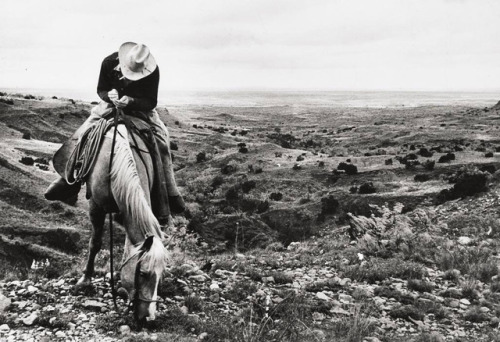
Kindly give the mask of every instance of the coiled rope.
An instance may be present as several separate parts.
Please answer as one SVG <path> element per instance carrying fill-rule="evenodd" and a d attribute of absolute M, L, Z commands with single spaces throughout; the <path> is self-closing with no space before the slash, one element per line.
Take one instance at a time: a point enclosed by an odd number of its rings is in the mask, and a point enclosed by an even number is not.
<path fill-rule="evenodd" d="M 113 125 L 112 121 L 108 121 L 105 119 L 100 119 L 83 133 L 75 148 L 67 161 L 65 169 L 65 174 L 68 184 L 73 184 L 84 181 L 91 170 L 97 158 L 99 148 L 107 130 Z"/>

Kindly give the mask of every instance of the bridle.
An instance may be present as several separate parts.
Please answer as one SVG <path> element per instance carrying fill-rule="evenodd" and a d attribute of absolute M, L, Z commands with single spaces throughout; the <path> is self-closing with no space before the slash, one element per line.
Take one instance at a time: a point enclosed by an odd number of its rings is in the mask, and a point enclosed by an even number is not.
<path fill-rule="evenodd" d="M 149 250 L 145 248 L 141 248 L 138 252 L 133 254 L 126 259 L 119 268 L 120 272 L 126 264 L 130 262 L 133 258 L 137 256 L 138 260 L 135 268 L 134 279 L 134 295 L 127 305 L 127 313 L 132 309 L 133 312 L 136 319 L 138 314 L 137 307 L 142 302 L 150 303 L 157 302 L 163 302 L 163 300 L 159 299 L 154 300 L 152 299 L 145 298 L 140 295 L 139 287 L 139 283 L 141 264 L 143 255 Z"/>

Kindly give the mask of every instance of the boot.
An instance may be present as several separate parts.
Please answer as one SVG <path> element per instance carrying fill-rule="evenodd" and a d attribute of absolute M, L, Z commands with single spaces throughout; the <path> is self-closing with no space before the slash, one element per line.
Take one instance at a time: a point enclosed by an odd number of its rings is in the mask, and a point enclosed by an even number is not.
<path fill-rule="evenodd" d="M 46 199 L 52 201 L 56 200 L 77 202 L 73 200 L 77 197 L 81 187 L 81 183 L 76 183 L 72 185 L 68 184 L 64 178 L 60 177 L 51 184 L 46 191 L 44 195 Z"/>

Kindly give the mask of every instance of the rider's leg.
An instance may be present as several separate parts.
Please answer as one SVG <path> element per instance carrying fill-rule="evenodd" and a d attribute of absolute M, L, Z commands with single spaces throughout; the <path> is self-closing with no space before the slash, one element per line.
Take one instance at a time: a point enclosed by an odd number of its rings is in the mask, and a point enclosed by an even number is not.
<path fill-rule="evenodd" d="M 182 213 L 185 209 L 185 204 L 176 183 L 170 151 L 170 142 L 168 129 L 160 119 L 158 114 L 154 109 L 150 115 L 151 122 L 156 132 L 155 137 L 161 156 L 165 176 L 167 192 L 168 192 L 169 207 L 173 213 Z"/>
<path fill-rule="evenodd" d="M 61 200 L 72 204 L 76 202 L 75 196 L 77 197 L 81 187 L 81 183 L 77 183 L 69 185 L 63 177 L 60 177 L 50 184 L 44 195 L 47 200 Z M 70 139 L 77 141 L 87 129 L 104 116 L 109 115 L 113 109 L 112 105 L 105 102 L 101 102 L 96 106 L 92 108 L 90 116 L 86 120 L 75 132 Z"/>

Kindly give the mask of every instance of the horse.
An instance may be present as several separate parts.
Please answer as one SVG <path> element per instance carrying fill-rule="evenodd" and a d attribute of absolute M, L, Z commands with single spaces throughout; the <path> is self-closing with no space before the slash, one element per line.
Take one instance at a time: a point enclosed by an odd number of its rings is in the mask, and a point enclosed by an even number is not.
<path fill-rule="evenodd" d="M 120 268 L 121 276 L 121 283 L 127 294 L 134 313 L 134 318 L 138 321 L 151 320 L 155 319 L 158 285 L 168 260 L 168 253 L 162 242 L 164 237 L 160 224 L 151 209 L 150 192 L 152 188 L 153 170 L 153 163 L 149 154 L 141 152 L 147 150 L 143 141 L 136 137 L 135 142 L 139 145 L 132 149 L 129 144 L 128 133 L 124 125 L 120 124 L 117 129 L 114 153 L 110 172 L 109 168 L 114 127 L 110 129 L 105 136 L 95 162 L 86 180 L 89 203 L 89 214 L 92 225 L 92 234 L 89 243 L 89 253 L 84 272 L 76 286 L 80 287 L 90 284 L 94 271 L 94 263 L 96 255 L 101 248 L 104 223 L 106 213 L 121 212 L 126 234 L 122 264 Z"/>

